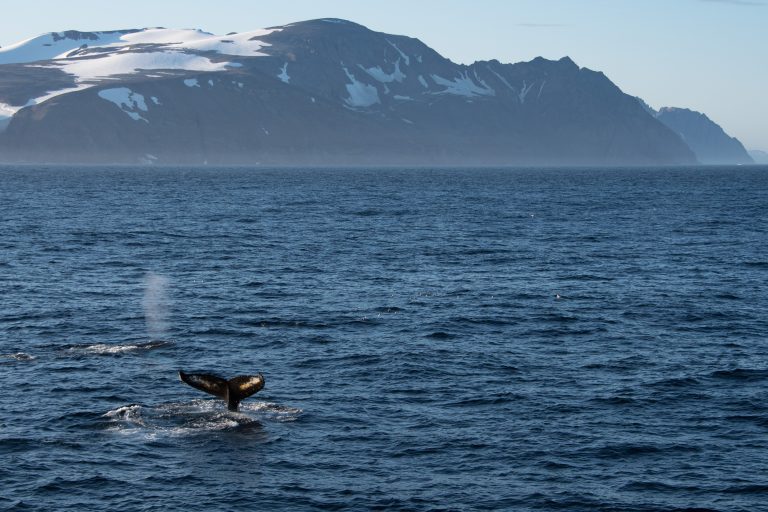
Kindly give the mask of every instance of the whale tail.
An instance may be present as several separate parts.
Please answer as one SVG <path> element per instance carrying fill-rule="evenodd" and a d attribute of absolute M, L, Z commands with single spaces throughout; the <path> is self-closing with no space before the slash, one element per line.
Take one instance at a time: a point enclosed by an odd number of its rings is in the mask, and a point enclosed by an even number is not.
<path fill-rule="evenodd" d="M 179 371 L 179 378 L 185 383 L 195 388 L 218 397 L 226 401 L 230 411 L 237 411 L 239 406 L 240 401 L 256 393 L 264 387 L 265 380 L 262 374 L 250 376 L 238 376 L 228 380 L 222 378 L 211 374 L 189 374 Z"/>

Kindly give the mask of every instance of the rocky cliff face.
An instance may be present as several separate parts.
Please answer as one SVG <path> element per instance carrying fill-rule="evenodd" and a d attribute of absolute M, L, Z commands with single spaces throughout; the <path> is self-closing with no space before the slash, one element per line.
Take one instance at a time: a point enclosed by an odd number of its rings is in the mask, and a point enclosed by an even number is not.
<path fill-rule="evenodd" d="M 309 165 L 640 165 L 696 163 L 694 155 L 680 137 L 600 73 L 581 68 L 568 58 L 511 64 L 489 61 L 464 66 L 449 61 L 416 39 L 374 32 L 345 20 L 324 19 L 240 34 L 217 36 L 194 30 L 151 29 L 93 33 L 68 32 L 43 36 L 0 50 L 0 131 L 0 160 L 36 162 Z"/>
<path fill-rule="evenodd" d="M 684 108 L 663 107 L 656 114 L 656 118 L 680 135 L 696 155 L 701 164 L 750 164 L 754 162 L 739 140 L 730 136 L 717 124 L 711 120 L 704 114 Z"/>

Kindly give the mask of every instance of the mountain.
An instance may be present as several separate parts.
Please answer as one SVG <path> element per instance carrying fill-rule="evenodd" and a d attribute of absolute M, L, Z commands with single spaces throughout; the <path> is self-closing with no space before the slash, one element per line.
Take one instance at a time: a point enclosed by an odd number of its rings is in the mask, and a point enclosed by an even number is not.
<path fill-rule="evenodd" d="M 579 67 L 567 57 L 556 61 L 537 58 L 529 62 L 505 65 L 495 60 L 459 65 L 446 59 L 417 39 L 375 32 L 349 21 L 323 18 L 261 30 L 220 36 L 197 30 L 146 29 L 88 33 L 74 31 L 46 34 L 0 50 L 0 160 L 19 162 L 312 165 L 647 165 L 696 163 L 695 156 L 681 138 L 600 73 Z"/>
<path fill-rule="evenodd" d="M 747 152 L 756 164 L 768 164 L 768 152 L 763 151 L 759 150 L 751 150 Z"/>
<path fill-rule="evenodd" d="M 734 137 L 730 137 L 721 127 L 702 113 L 683 108 L 663 107 L 656 114 L 656 118 L 680 135 L 695 154 L 701 164 L 750 164 L 754 162 L 739 140 Z"/>

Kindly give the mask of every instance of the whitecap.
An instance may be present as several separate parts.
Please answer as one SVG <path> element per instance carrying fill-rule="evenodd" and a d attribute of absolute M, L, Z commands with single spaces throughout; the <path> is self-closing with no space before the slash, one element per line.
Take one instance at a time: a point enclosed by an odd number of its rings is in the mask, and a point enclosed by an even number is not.
<path fill-rule="evenodd" d="M 245 411 L 257 413 L 261 416 L 276 421 L 287 422 L 297 420 L 303 411 L 299 408 L 282 405 L 268 402 L 252 402 L 239 405 L 242 412 Z"/>
<path fill-rule="evenodd" d="M 36 357 L 30 354 L 25 353 L 21 352 L 16 352 L 18 353 L 0 354 L 0 359 L 11 359 L 19 361 L 31 361 L 37 359 Z"/>
<path fill-rule="evenodd" d="M 125 434 L 139 434 L 153 440 L 160 436 L 180 436 L 197 435 L 206 433 L 231 431 L 240 432 L 261 432 L 262 422 L 276 421 L 280 422 L 295 421 L 301 413 L 301 409 L 267 402 L 256 402 L 242 405 L 239 412 L 227 411 L 220 400 L 199 399 L 185 402 L 161 404 L 156 406 L 144 406 L 136 404 L 122 406 L 107 412 L 103 416 L 108 422 L 108 429 Z"/>
<path fill-rule="evenodd" d="M 140 351 L 150 350 L 163 347 L 172 343 L 168 341 L 151 341 L 153 342 L 120 344 L 112 344 L 102 343 L 86 345 L 77 345 L 71 346 L 65 349 L 68 353 L 94 355 L 114 355 Z"/>

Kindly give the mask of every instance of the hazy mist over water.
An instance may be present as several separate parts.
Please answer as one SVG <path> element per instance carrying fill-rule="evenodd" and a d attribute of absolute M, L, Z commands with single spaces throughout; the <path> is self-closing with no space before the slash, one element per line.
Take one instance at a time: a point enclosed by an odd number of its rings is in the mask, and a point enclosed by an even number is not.
<path fill-rule="evenodd" d="M 290 510 L 303 509 L 658 511 L 683 510 L 756 511 L 765 508 L 768 441 L 768 316 L 768 168 L 608 169 L 124 169 L 28 167 L 0 169 L 0 474 L 2 510 Z M 180 383 L 177 369 L 235 375 L 263 371 L 267 386 L 231 414 L 223 403 Z"/>

